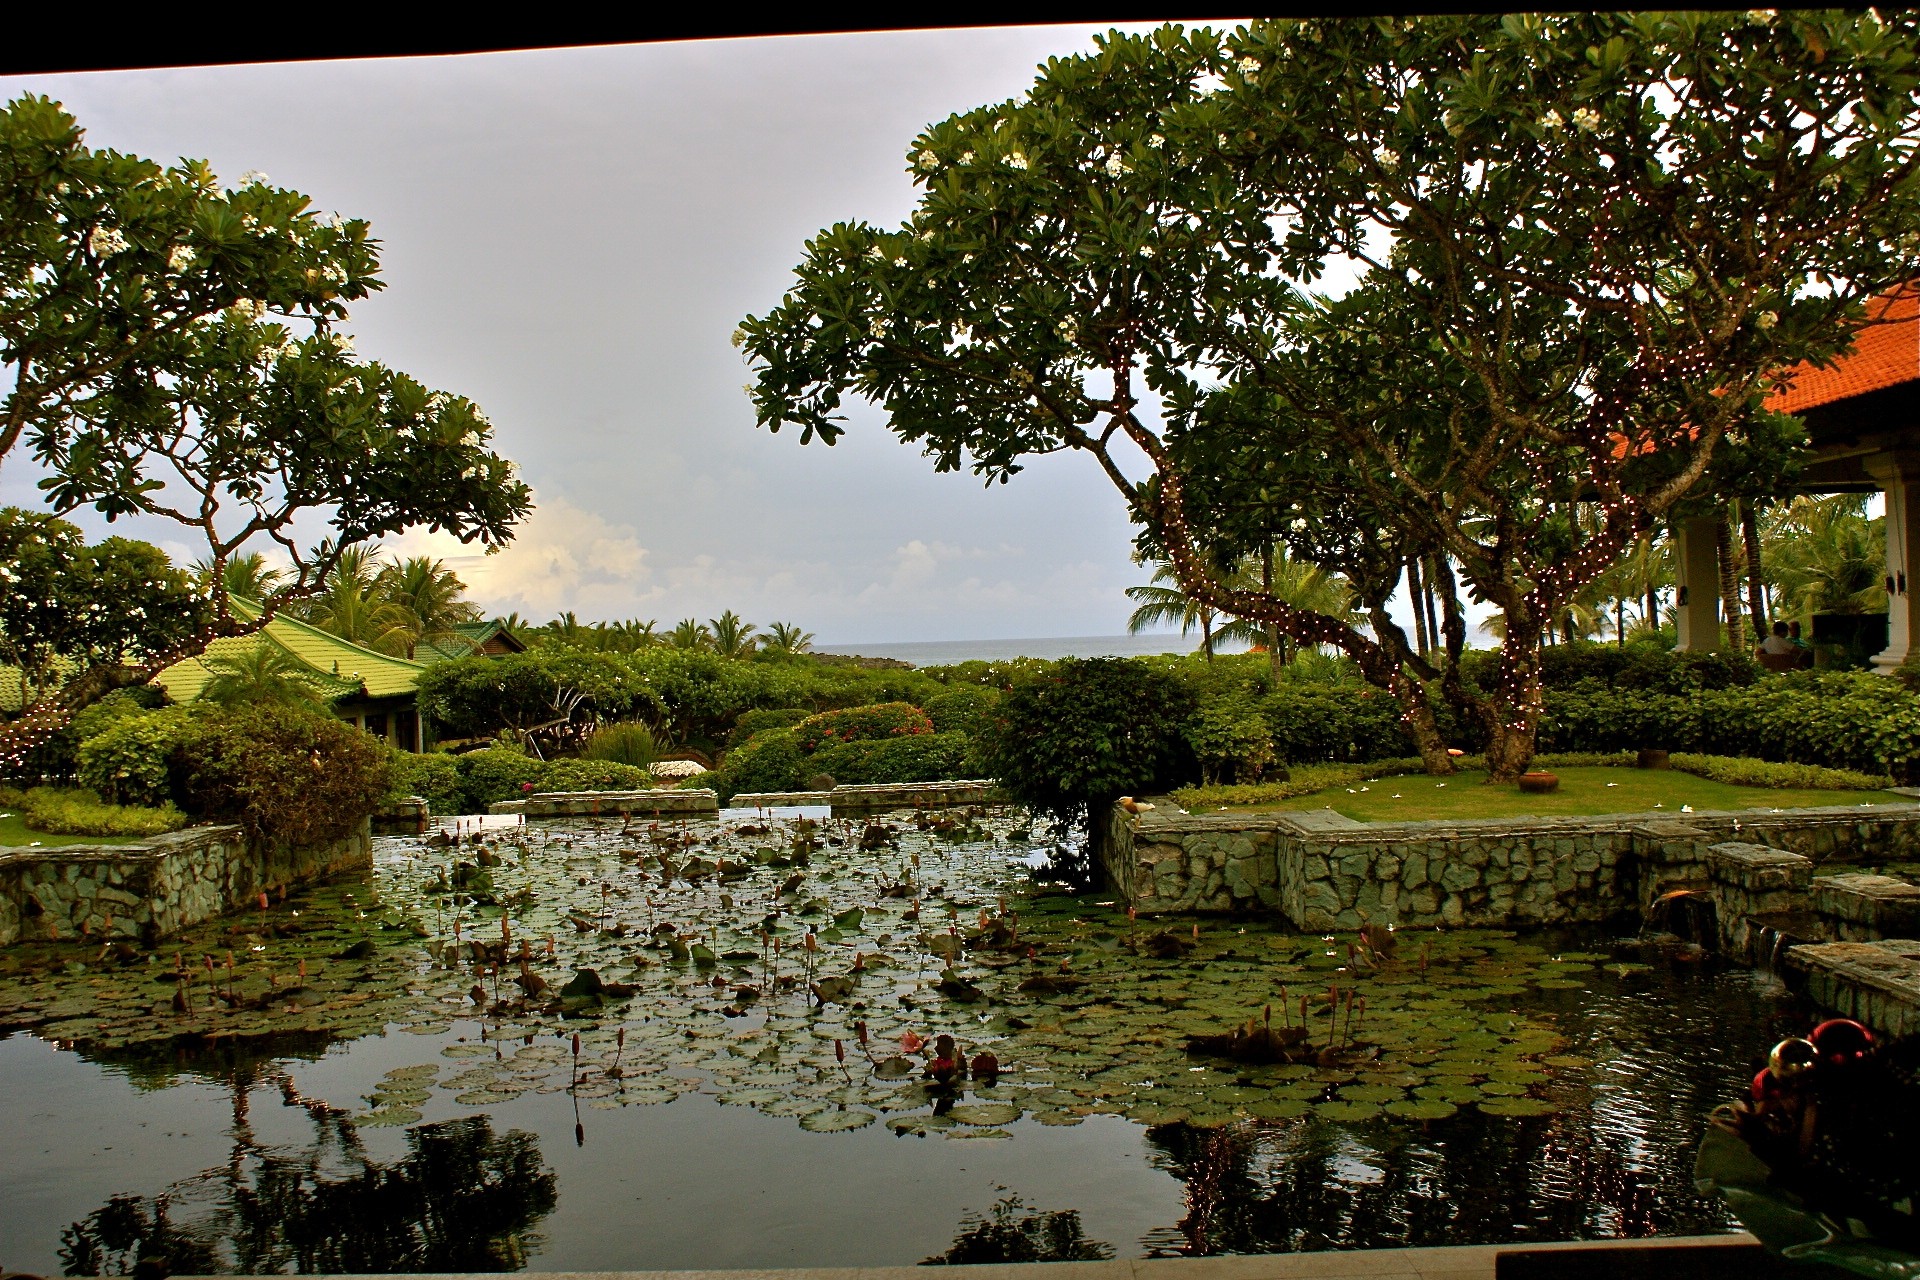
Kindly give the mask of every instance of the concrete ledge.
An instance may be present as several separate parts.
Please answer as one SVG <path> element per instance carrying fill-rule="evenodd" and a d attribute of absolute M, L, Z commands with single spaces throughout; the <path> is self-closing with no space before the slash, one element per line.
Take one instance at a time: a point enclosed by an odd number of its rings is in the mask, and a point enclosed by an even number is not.
<path fill-rule="evenodd" d="M 830 803 L 835 809 L 856 811 L 907 807 L 922 808 L 958 805 L 1004 803 L 1006 798 L 991 779 L 973 779 L 889 784 L 852 784 L 836 786 L 830 794 Z"/>
<path fill-rule="evenodd" d="M 833 791 L 792 791 L 786 792 L 738 793 L 727 803 L 729 808 L 756 808 L 810 806 L 823 806 L 831 804 Z"/>
<path fill-rule="evenodd" d="M 489 814 L 521 814 L 530 818 L 583 816 L 674 815 L 716 814 L 719 808 L 717 793 L 710 789 L 659 788 L 642 790 L 535 793 L 522 800 L 497 802 L 489 806 Z"/>
<path fill-rule="evenodd" d="M 1822 1280 L 1832 1269 L 1777 1259 L 1745 1232 L 1714 1236 L 1363 1250 L 1167 1259 L 1117 1259 L 1109 1261 L 974 1265 L 953 1269 L 968 1280 L 1526 1280 L 1550 1276 L 1562 1280 L 1616 1280 L 1693 1280 L 1737 1273 L 1746 1280 Z M 930 1273 L 919 1265 L 878 1267 L 537 1273 L 541 1280 L 926 1280 Z M 484 1280 L 479 1276 L 421 1274 L 412 1280 Z M 341 1280 L 377 1280 L 373 1277 L 337 1277 Z M 180 1280 L 213 1280 L 199 1277 L 176 1277 Z"/>
<path fill-rule="evenodd" d="M 1812 882 L 1812 908 L 1832 925 L 1840 941 L 1871 941 L 1886 938 L 1920 938 L 1920 887 L 1892 877 L 1859 873 L 1847 873 L 1818 878 Z"/>
<path fill-rule="evenodd" d="M 1728 842 L 1711 845 L 1707 850 L 1706 861 L 1710 877 L 1718 882 L 1734 885 L 1753 893 L 1792 889 L 1805 891 L 1811 884 L 1813 863 L 1805 856 L 1752 843 Z"/>

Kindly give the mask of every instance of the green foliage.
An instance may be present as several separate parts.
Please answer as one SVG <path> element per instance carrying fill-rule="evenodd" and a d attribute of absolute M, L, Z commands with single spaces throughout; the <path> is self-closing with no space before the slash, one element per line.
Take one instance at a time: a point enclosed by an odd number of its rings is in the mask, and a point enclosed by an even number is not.
<path fill-rule="evenodd" d="M 462 813 L 486 813 L 492 803 L 524 797 L 530 783 L 532 791 L 540 789 L 547 772 L 547 765 L 520 750 L 505 746 L 496 746 L 455 756 L 461 784 Z"/>
<path fill-rule="evenodd" d="M 967 777 L 976 772 L 974 743 L 965 733 L 947 732 L 851 741 L 827 746 L 805 758 L 803 768 L 808 775 L 826 773 L 841 785 L 934 781 Z"/>
<path fill-rule="evenodd" d="M 332 716 L 290 705 L 264 703 L 195 717 L 193 734 L 174 748 L 172 762 L 175 785 L 189 811 L 212 819 L 239 822 L 253 839 L 306 845 L 348 835 L 377 807 L 390 789 L 390 751 L 384 744 Z"/>
<path fill-rule="evenodd" d="M 1123 794 L 1157 792 L 1192 777 L 1193 764 L 1181 730 L 1197 703 L 1191 691 L 1177 679 L 1135 660 L 1067 659 L 1053 665 L 1050 673 L 1017 683 L 992 714 L 980 744 L 981 765 L 1015 801 L 1058 822 L 1088 830 L 1089 817 Z"/>
<path fill-rule="evenodd" d="M 642 768 L 652 763 L 658 754 L 658 745 L 651 730 L 643 723 L 630 721 L 602 725 L 589 738 L 584 754 L 588 759 L 609 761 Z"/>
<path fill-rule="evenodd" d="M 1549 646 L 1540 651 L 1541 681 L 1546 689 L 1568 689 L 1595 680 L 1611 687 L 1681 692 L 1699 688 L 1722 688 L 1753 683 L 1763 673 L 1747 652 L 1679 651 L 1654 639 L 1622 646 L 1585 642 Z M 1461 673 L 1466 680 L 1491 685 L 1496 673 L 1498 653 L 1490 650 L 1470 650 L 1462 656 Z"/>
<path fill-rule="evenodd" d="M 83 785 L 116 803 L 152 806 L 163 804 L 171 798 L 170 763 L 176 749 L 195 735 L 200 712 L 181 707 L 169 707 L 160 710 L 113 717 L 99 733 L 82 741 L 77 750 L 78 777 Z"/>
<path fill-rule="evenodd" d="M 791 727 L 808 718 L 813 712 L 804 708 L 776 708 L 764 710 L 752 710 L 744 712 L 737 718 L 728 738 L 731 747 L 737 748 L 761 732 L 771 729 Z"/>
<path fill-rule="evenodd" d="M 1403 757 L 1412 750 L 1412 743 L 1401 725 L 1398 705 L 1378 691 L 1365 686 L 1345 685 L 1318 686 L 1289 684 L 1278 686 L 1261 701 L 1260 709 L 1270 729 L 1277 757 L 1290 765 L 1305 762 L 1355 762 Z"/>
<path fill-rule="evenodd" d="M 1241 781 L 1256 781 L 1275 762 L 1274 733 L 1253 697 L 1244 693 L 1203 700 L 1184 728 L 1184 736 L 1201 770 L 1203 782 L 1216 782 L 1228 774 Z"/>
<path fill-rule="evenodd" d="M 1817 766 L 1688 753 L 1674 753 L 1669 756 L 1671 767 L 1727 784 L 1756 787 L 1830 790 L 1872 790 L 1893 785 L 1892 776 Z"/>
<path fill-rule="evenodd" d="M 711 786 L 719 793 L 722 803 L 728 803 L 736 793 L 794 790 L 801 786 L 803 770 L 808 768 L 791 727 L 771 727 L 756 732 L 745 742 L 729 752 L 719 770 L 693 779 L 682 785 Z"/>
<path fill-rule="evenodd" d="M 956 732 L 976 735 L 1000 700 L 997 690 L 993 686 L 955 685 L 928 698 L 921 703 L 936 733 Z"/>
<path fill-rule="evenodd" d="M 656 719 L 666 710 L 646 677 L 618 654 L 583 651 L 552 645 L 498 658 L 475 656 L 431 665 L 419 680 L 417 706 L 445 738 L 489 737 L 504 729 L 524 730 L 556 721 Z"/>
<path fill-rule="evenodd" d="M 627 791 L 649 789 L 653 784 L 653 777 L 644 766 L 605 759 L 574 759 L 550 761 L 537 784 L 538 789 L 544 791 Z"/>
<path fill-rule="evenodd" d="M 1180 806 L 1194 812 L 1203 812 L 1219 808 L 1268 804 L 1338 786 L 1346 786 L 1383 777 L 1423 772 L 1422 762 L 1415 757 L 1360 764 L 1317 763 L 1292 766 L 1286 781 L 1183 787 L 1173 790 L 1168 797 Z"/>
<path fill-rule="evenodd" d="M 394 752 L 391 763 L 391 781 L 387 801 L 416 795 L 427 800 L 432 814 L 439 815 L 464 812 L 462 779 L 457 758 L 442 752 Z"/>
<path fill-rule="evenodd" d="M 177 830 L 187 825 L 187 816 L 170 803 L 149 807 L 105 803 L 92 790 L 43 788 L 30 789 L 22 799 L 23 818 L 26 826 L 34 830 L 56 834 L 110 836 L 151 836 Z"/>
<path fill-rule="evenodd" d="M 203 661 L 212 676 L 200 690 L 200 699 L 219 706 L 232 707 L 265 701 L 318 708 L 331 699 L 315 672 L 271 637 L 263 634 L 253 643 L 232 656 L 212 656 Z"/>
<path fill-rule="evenodd" d="M 795 728 L 795 741 L 801 751 L 810 753 L 834 745 L 875 740 L 907 735 L 932 734 L 934 727 L 926 712 L 905 702 L 892 702 L 819 713 L 800 722 Z"/>
<path fill-rule="evenodd" d="M 207 621 L 208 613 L 189 576 L 173 566 L 165 553 L 149 544 L 112 536 L 89 546 L 75 525 L 17 508 L 0 508 L 0 661 L 19 670 L 25 680 L 24 701 L 29 706 L 75 675 L 96 667 L 160 658 L 182 648 Z"/>
<path fill-rule="evenodd" d="M 1765 676 L 1751 685 L 1678 693 L 1606 688 L 1592 682 L 1569 690 L 1548 691 L 1541 724 L 1541 744 L 1555 750 L 1615 750 L 1657 747 L 1669 750 L 1814 765 L 1908 778 L 1920 760 L 1920 699 L 1892 680 L 1866 672 L 1792 672 Z"/>

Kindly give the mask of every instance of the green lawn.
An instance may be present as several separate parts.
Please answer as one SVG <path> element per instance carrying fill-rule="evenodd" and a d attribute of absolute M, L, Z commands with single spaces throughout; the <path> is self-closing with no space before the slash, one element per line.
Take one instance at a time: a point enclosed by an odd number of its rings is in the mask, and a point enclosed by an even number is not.
<path fill-rule="evenodd" d="M 1462 772 L 1444 780 L 1422 775 L 1387 777 L 1235 810 L 1253 812 L 1331 809 L 1357 821 L 1378 822 L 1529 816 L 1565 816 L 1653 810 L 1680 811 L 1685 805 L 1697 810 L 1777 809 L 1912 801 L 1909 797 L 1878 790 L 1864 791 L 1742 787 L 1718 782 L 1676 770 L 1644 770 L 1628 767 L 1575 767 L 1554 770 L 1562 780 L 1557 791 L 1544 795 L 1523 794 L 1515 784 L 1488 785 L 1486 772 Z"/>
<path fill-rule="evenodd" d="M 27 846 L 37 842 L 47 848 L 71 845 L 123 844 L 139 842 L 140 837 L 59 835 L 34 831 L 26 826 L 17 809 L 0 806 L 0 848 Z"/>

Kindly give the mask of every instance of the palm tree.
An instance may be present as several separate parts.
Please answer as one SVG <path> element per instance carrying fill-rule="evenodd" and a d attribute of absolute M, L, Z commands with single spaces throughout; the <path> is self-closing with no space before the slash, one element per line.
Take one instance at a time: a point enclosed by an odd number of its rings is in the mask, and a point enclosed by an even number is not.
<path fill-rule="evenodd" d="M 405 656 L 413 659 L 419 645 L 457 638 L 459 624 L 476 622 L 482 616 L 479 607 L 464 599 L 465 584 L 438 560 L 425 557 L 413 557 L 381 570 L 375 582 L 376 594 L 405 613 Z"/>
<path fill-rule="evenodd" d="M 761 642 L 761 648 L 768 652 L 784 656 L 798 655 L 811 650 L 815 634 L 802 630 L 797 624 L 777 622 L 770 625 Z"/>
<path fill-rule="evenodd" d="M 688 649 L 711 649 L 713 645 L 713 636 L 706 626 L 700 623 L 697 619 L 688 618 L 680 621 L 668 636 L 668 644 L 675 648 Z"/>
<path fill-rule="evenodd" d="M 1349 623 L 1359 620 L 1348 582 L 1310 563 L 1291 559 L 1283 548 L 1275 547 L 1270 557 L 1246 557 L 1220 577 L 1224 584 L 1233 589 L 1258 590 L 1294 608 L 1315 612 Z M 1218 628 L 1214 636 L 1215 644 L 1238 642 L 1267 648 L 1276 670 L 1286 659 L 1277 627 L 1236 618 Z"/>
<path fill-rule="evenodd" d="M 757 643 L 754 637 L 756 626 L 746 623 L 731 610 L 727 610 L 718 618 L 709 620 L 714 650 L 725 658 L 742 659 L 751 654 Z"/>
<path fill-rule="evenodd" d="M 1178 585 L 1177 571 L 1170 561 L 1154 561 L 1155 569 L 1149 585 L 1126 588 L 1125 595 L 1139 603 L 1128 619 L 1128 635 L 1137 634 L 1151 628 L 1177 623 L 1184 638 L 1197 626 L 1201 633 L 1201 651 L 1210 662 L 1214 656 L 1213 626 L 1216 613 L 1212 608 L 1191 598 Z"/>
<path fill-rule="evenodd" d="M 1780 611 L 1805 619 L 1816 613 L 1870 613 L 1885 609 L 1885 550 L 1884 517 L 1867 518 L 1865 495 L 1838 494 L 1820 498 L 1801 496 L 1762 515 L 1762 541 L 1780 599 Z"/>
<path fill-rule="evenodd" d="M 262 600 L 270 592 L 287 580 L 285 571 L 269 564 L 261 553 L 256 551 L 233 557 L 225 564 L 222 576 L 227 595 L 254 601 Z M 194 561 L 189 570 L 203 588 L 209 585 L 213 574 L 213 564 L 211 558 Z"/>
<path fill-rule="evenodd" d="M 213 674 L 200 692 L 200 698 L 228 707 L 265 702 L 292 705 L 319 706 L 328 701 L 310 670 L 277 642 L 263 634 L 233 656 L 208 657 L 204 663 Z"/>
<path fill-rule="evenodd" d="M 322 592 L 301 604 L 299 614 L 307 623 L 366 648 L 398 655 L 410 653 L 413 620 L 406 609 L 386 599 L 376 585 L 383 573 L 379 548 L 349 547 L 342 553 Z"/>

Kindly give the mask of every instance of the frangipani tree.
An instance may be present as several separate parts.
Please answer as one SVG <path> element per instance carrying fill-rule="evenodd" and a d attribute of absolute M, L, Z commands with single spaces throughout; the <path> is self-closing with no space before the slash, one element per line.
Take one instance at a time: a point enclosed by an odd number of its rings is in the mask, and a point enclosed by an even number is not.
<path fill-rule="evenodd" d="M 1032 454 L 1083 452 L 1111 482 L 1188 594 L 1223 612 L 1347 652 L 1368 679 L 1395 694 L 1429 768 L 1449 769 L 1425 688 L 1437 679 L 1484 731 L 1495 777 L 1523 770 L 1532 750 L 1542 627 L 1700 481 L 1724 440 L 1778 452 L 1792 446 L 1793 427 L 1756 412 L 1777 369 L 1844 349 L 1867 297 L 1915 273 L 1919 225 L 1912 18 L 1848 13 L 1681 14 L 1288 21 L 1256 24 L 1225 38 L 1177 29 L 1103 39 L 1092 55 L 1049 62 L 1026 97 L 933 125 L 908 152 L 921 201 L 899 230 L 841 223 L 814 239 L 782 304 L 741 326 L 759 422 L 832 442 L 848 395 L 879 403 L 898 437 L 924 446 L 937 465 L 1007 481 Z M 1502 615 L 1506 636 L 1494 689 L 1472 690 L 1416 653 L 1383 606 L 1408 561 L 1434 552 Z M 1272 541 L 1350 582 L 1370 628 L 1217 581 L 1199 548 L 1249 550 Z M 1465 635 L 1453 583 L 1441 583 L 1449 650 Z M 1359 283 L 1319 298 L 1306 291 L 1344 261 Z M 1568 513 L 1571 503 L 1598 503 L 1601 531 L 1582 536 Z"/>

